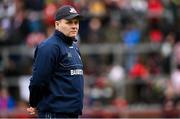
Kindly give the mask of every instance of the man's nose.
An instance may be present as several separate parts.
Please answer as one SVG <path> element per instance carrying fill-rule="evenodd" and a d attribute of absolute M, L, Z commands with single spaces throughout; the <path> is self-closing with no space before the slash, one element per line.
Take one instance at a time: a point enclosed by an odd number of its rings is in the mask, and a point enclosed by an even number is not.
<path fill-rule="evenodd" d="M 78 25 L 76 24 L 72 24 L 72 28 L 76 28 L 77 30 Z"/>

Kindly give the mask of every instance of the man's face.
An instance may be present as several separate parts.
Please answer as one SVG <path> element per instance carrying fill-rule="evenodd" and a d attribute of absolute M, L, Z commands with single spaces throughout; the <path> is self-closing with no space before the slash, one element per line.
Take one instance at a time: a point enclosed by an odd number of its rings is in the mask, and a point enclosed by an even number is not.
<path fill-rule="evenodd" d="M 56 29 L 60 31 L 65 35 L 69 37 L 75 37 L 77 35 L 79 28 L 79 20 L 77 19 L 68 20 L 64 19 L 60 19 L 62 20 L 56 21 Z"/>

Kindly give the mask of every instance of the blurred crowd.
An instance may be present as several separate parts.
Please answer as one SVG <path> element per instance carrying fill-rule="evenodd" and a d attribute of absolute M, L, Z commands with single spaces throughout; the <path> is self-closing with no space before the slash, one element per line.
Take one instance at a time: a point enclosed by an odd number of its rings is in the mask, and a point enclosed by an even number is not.
<path fill-rule="evenodd" d="M 22 106 L 26 107 L 28 104 L 28 79 L 31 74 L 33 56 L 25 53 L 19 55 L 17 52 L 9 51 L 8 48 L 13 47 L 21 48 L 23 45 L 30 50 L 34 48 L 47 37 L 51 35 L 54 30 L 54 15 L 56 11 L 61 5 L 66 4 L 74 6 L 84 17 L 80 24 L 80 31 L 77 37 L 79 46 L 85 45 L 94 46 L 98 44 L 101 47 L 106 44 L 123 46 L 129 49 L 121 54 L 118 62 L 113 58 L 117 55 L 112 52 L 105 54 L 98 54 L 94 53 L 86 54 L 82 54 L 84 63 L 85 83 L 85 107 L 101 107 L 109 105 L 119 108 L 127 108 L 130 104 L 145 103 L 156 103 L 162 105 L 166 112 L 166 109 L 177 107 L 180 96 L 180 13 L 180 0 L 1 0 L 0 3 L 0 110 L 8 110 L 10 111 L 18 107 L 19 108 Z M 140 52 L 136 52 L 140 45 L 146 45 L 155 50 L 149 50 L 145 48 Z M 17 87 L 13 82 L 18 85 Z"/>

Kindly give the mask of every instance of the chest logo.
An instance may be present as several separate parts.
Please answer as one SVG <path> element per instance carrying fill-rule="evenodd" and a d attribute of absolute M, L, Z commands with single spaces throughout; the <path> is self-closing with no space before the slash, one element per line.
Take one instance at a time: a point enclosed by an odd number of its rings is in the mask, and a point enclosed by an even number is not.
<path fill-rule="evenodd" d="M 68 58 L 72 58 L 72 54 L 69 52 L 68 51 L 67 56 Z"/>

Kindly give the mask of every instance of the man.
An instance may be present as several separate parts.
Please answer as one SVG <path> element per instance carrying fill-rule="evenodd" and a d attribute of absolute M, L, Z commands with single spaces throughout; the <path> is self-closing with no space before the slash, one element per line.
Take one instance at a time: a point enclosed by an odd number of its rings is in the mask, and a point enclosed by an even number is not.
<path fill-rule="evenodd" d="M 66 5 L 59 8 L 55 16 L 55 31 L 53 35 L 39 45 L 37 47 L 35 51 L 33 69 L 32 77 L 30 80 L 30 84 L 29 88 L 30 92 L 30 107 L 26 110 L 31 114 L 35 114 L 37 110 L 37 114 L 39 118 L 78 118 L 78 116 L 82 114 L 83 102 L 83 85 L 84 87 L 83 78 L 83 65 L 81 59 L 79 50 L 77 46 L 72 42 L 74 41 L 79 29 L 79 20 L 81 17 L 73 7 L 68 5 Z"/>

